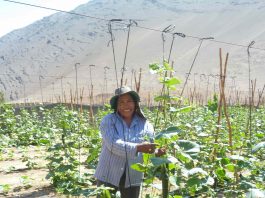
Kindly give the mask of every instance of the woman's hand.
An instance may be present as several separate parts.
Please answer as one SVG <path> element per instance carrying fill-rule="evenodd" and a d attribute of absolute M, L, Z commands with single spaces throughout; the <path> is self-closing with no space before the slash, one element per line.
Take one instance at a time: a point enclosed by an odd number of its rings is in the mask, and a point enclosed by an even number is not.
<path fill-rule="evenodd" d="M 159 157 L 166 154 L 166 148 L 159 148 L 155 150 L 155 156 L 158 157 Z"/>
<path fill-rule="evenodd" d="M 137 145 L 137 152 L 147 153 L 151 154 L 155 152 L 157 144 L 155 143 L 144 142 L 142 143 Z"/>

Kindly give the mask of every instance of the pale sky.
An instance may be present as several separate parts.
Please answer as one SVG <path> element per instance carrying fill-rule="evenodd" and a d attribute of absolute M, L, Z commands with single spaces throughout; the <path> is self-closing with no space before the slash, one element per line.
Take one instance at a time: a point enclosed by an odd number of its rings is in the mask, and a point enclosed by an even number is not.
<path fill-rule="evenodd" d="M 47 16 L 52 14 L 56 12 L 40 8 L 32 7 L 30 6 L 13 3 L 2 0 L 0 0 L 0 37 L 12 31 L 13 30 L 21 28 L 26 26 L 32 23 L 37 20 L 41 19 L 46 16 Z M 61 10 L 68 11 L 72 10 L 78 6 L 82 4 L 86 3 L 90 0 L 13 0 L 19 2 L 20 2 L 37 5 L 51 8 Z"/>

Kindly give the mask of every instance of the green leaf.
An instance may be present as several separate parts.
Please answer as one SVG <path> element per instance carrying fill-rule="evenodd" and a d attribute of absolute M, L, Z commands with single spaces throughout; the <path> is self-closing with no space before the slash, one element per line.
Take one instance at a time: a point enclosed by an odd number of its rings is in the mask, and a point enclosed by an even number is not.
<path fill-rule="evenodd" d="M 173 71 L 173 69 L 171 65 L 166 61 L 163 61 L 163 65 L 165 69 L 165 70 L 169 71 Z"/>
<path fill-rule="evenodd" d="M 151 63 L 153 64 L 149 64 L 149 69 L 155 71 L 159 70 L 161 67 L 158 63 Z"/>
<path fill-rule="evenodd" d="M 169 180 L 170 184 L 177 188 L 178 190 L 179 186 L 177 184 L 177 178 L 176 177 L 171 175 L 169 178 Z"/>
<path fill-rule="evenodd" d="M 164 131 L 159 132 L 155 137 L 156 140 L 163 138 L 166 139 L 171 139 L 172 136 L 176 136 L 180 133 L 180 129 L 176 127 L 170 127 L 168 128 Z"/>
<path fill-rule="evenodd" d="M 162 101 L 169 101 L 170 100 L 170 96 L 168 95 L 160 95 L 162 96 L 158 96 L 153 99 L 157 102 Z"/>
<path fill-rule="evenodd" d="M 105 190 L 107 189 L 103 190 L 102 194 L 101 194 L 100 198 L 111 198 L 111 194 L 110 194 L 109 190 Z"/>
<path fill-rule="evenodd" d="M 256 153 L 258 151 L 263 148 L 264 150 L 265 148 L 265 142 L 261 142 L 259 143 L 253 147 L 252 152 L 252 153 Z"/>
<path fill-rule="evenodd" d="M 177 112 L 177 109 L 171 106 L 169 109 L 170 112 Z"/>
<path fill-rule="evenodd" d="M 150 155 L 151 154 L 143 153 L 143 162 L 144 164 L 148 164 L 149 159 Z"/>
<path fill-rule="evenodd" d="M 175 157 L 171 156 L 170 156 L 166 158 L 156 157 L 150 159 L 153 165 L 158 166 L 162 165 L 163 164 L 167 164 L 172 163 L 174 164 L 179 162 Z"/>
<path fill-rule="evenodd" d="M 201 186 L 202 182 L 201 179 L 200 179 L 197 177 L 192 177 L 188 179 L 187 184 L 189 187 L 194 186 Z"/>
<path fill-rule="evenodd" d="M 169 162 L 175 164 L 179 163 L 179 161 L 177 160 L 178 159 L 173 156 L 168 156 L 167 158 Z"/>
<path fill-rule="evenodd" d="M 226 173 L 224 169 L 220 167 L 221 168 L 216 169 L 215 172 L 218 178 L 220 179 L 224 179 L 226 177 Z"/>
<path fill-rule="evenodd" d="M 0 193 L 8 193 L 11 189 L 11 185 L 9 184 L 1 184 L 0 187 Z"/>
<path fill-rule="evenodd" d="M 39 144 L 46 145 L 46 144 L 50 144 L 50 140 L 48 139 L 40 139 L 39 142 Z"/>
<path fill-rule="evenodd" d="M 241 181 L 239 185 L 240 189 L 245 190 L 253 188 L 257 187 L 255 185 L 249 182 L 243 181 Z"/>
<path fill-rule="evenodd" d="M 181 108 L 178 108 L 178 109 L 174 107 L 171 106 L 169 110 L 170 112 L 174 112 L 185 113 L 189 112 L 193 109 L 191 108 L 193 107 L 189 106 Z"/>
<path fill-rule="evenodd" d="M 233 160 L 244 161 L 244 157 L 239 155 L 231 155 L 229 158 Z"/>
<path fill-rule="evenodd" d="M 206 176 L 209 174 L 201 168 L 194 168 L 188 171 L 188 175 L 201 175 Z"/>
<path fill-rule="evenodd" d="M 191 111 L 192 110 L 192 106 L 188 106 L 180 108 L 177 110 L 177 111 L 181 113 L 187 113 Z"/>
<path fill-rule="evenodd" d="M 222 158 L 221 160 L 221 164 L 224 165 L 226 165 L 230 163 L 230 159 L 228 158 Z"/>
<path fill-rule="evenodd" d="M 178 140 L 177 143 L 180 147 L 184 149 L 184 152 L 189 153 L 196 153 L 200 152 L 200 145 L 192 141 L 184 140 Z"/>
<path fill-rule="evenodd" d="M 160 165 L 169 163 L 169 160 L 165 158 L 155 157 L 150 159 L 153 165 L 157 166 L 161 166 Z"/>
<path fill-rule="evenodd" d="M 147 167 L 145 165 L 138 163 L 134 164 L 132 164 L 131 167 L 133 169 L 140 172 L 144 172 L 147 171 Z"/>
<path fill-rule="evenodd" d="M 227 164 L 226 167 L 229 172 L 234 172 L 236 167 L 235 166 L 234 164 Z"/>
<path fill-rule="evenodd" d="M 177 85 L 181 83 L 182 82 L 178 79 L 174 77 L 170 78 L 166 78 L 162 83 L 163 83 L 167 86 L 169 87 L 170 86 Z"/>
<path fill-rule="evenodd" d="M 188 162 L 192 161 L 192 159 L 190 155 L 183 152 L 177 152 L 176 156 L 178 157 L 176 158 L 185 163 L 190 163 Z"/>

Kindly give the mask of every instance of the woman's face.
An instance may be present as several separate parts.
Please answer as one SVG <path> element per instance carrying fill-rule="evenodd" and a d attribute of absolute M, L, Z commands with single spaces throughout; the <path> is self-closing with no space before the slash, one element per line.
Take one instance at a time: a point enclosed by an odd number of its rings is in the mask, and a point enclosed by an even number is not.
<path fill-rule="evenodd" d="M 121 96 L 120 96 L 118 100 L 117 107 L 118 112 L 121 116 L 121 117 L 129 119 L 131 119 L 135 111 L 135 103 L 133 99 L 130 95 L 131 94 L 125 94 Z"/>

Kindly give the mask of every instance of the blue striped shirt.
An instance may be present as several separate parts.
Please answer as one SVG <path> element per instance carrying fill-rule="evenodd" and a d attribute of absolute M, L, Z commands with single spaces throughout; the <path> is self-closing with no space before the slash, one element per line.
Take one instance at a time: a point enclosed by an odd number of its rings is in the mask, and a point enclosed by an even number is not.
<path fill-rule="evenodd" d="M 142 163 L 142 154 L 137 152 L 136 148 L 137 144 L 145 141 L 152 141 L 154 134 L 153 126 L 149 122 L 135 114 L 131 123 L 129 127 L 121 117 L 116 113 L 112 113 L 104 117 L 100 125 L 100 129 L 102 137 L 102 148 L 97 168 L 96 169 L 95 176 L 98 180 L 109 183 L 115 186 L 119 186 L 120 179 L 125 170 L 126 176 L 125 187 L 136 186 L 140 186 L 143 176 L 143 174 L 130 168 L 131 165 L 135 163 Z M 128 166 L 126 162 L 126 161 L 128 161 Z"/>

